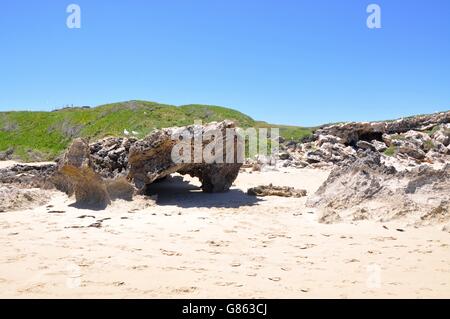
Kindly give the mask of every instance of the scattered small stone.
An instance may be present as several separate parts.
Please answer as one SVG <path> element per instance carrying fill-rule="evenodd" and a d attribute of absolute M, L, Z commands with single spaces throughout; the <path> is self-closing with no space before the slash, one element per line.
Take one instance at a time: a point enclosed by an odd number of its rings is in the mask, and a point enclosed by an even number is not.
<path fill-rule="evenodd" d="M 161 253 L 167 256 L 180 256 L 183 254 L 173 251 L 169 251 L 164 249 L 160 249 Z"/>
<path fill-rule="evenodd" d="M 357 259 L 353 258 L 345 261 L 347 262 L 345 263 L 348 263 L 361 262 Z"/>
<path fill-rule="evenodd" d="M 257 196 L 270 196 L 291 197 L 295 197 L 297 198 L 306 196 L 307 193 L 306 190 L 300 189 L 294 189 L 293 187 L 283 186 L 274 186 L 271 184 L 267 185 L 262 185 L 248 189 L 247 192 L 248 195 Z"/>
<path fill-rule="evenodd" d="M 48 211 L 47 213 L 52 214 L 64 214 L 65 212 L 66 211 L 51 210 L 52 211 Z"/>
<path fill-rule="evenodd" d="M 309 289 L 305 288 L 307 289 L 300 289 L 301 292 L 305 293 L 309 292 Z"/>
<path fill-rule="evenodd" d="M 121 281 L 116 281 L 118 282 L 114 282 L 113 285 L 116 286 L 121 286 L 125 285 L 125 282 Z"/>
<path fill-rule="evenodd" d="M 76 217 L 82 219 L 87 218 L 95 218 L 95 216 L 91 215 L 83 215 Z"/>

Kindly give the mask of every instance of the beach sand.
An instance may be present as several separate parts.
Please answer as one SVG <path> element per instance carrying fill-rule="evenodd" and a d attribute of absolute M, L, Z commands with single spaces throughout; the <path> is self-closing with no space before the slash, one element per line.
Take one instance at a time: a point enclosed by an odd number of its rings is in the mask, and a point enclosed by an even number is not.
<path fill-rule="evenodd" d="M 450 298 L 450 234 L 441 230 L 441 226 L 411 227 L 401 221 L 385 223 L 366 221 L 352 223 L 324 224 L 318 223 L 315 211 L 305 207 L 306 198 L 252 197 L 245 193 L 248 187 L 271 183 L 281 186 L 290 186 L 306 189 L 311 195 L 327 177 L 328 171 L 309 169 L 288 169 L 274 172 L 241 172 L 230 192 L 219 194 L 205 194 L 198 190 L 198 180 L 177 176 L 153 185 L 154 196 L 150 198 L 137 197 L 133 202 L 116 201 L 105 210 L 98 211 L 75 208 L 74 199 L 54 190 L 50 202 L 34 209 L 0 213 L 0 297 L 5 298 L 293 298 L 422 298 L 427 297 Z"/>

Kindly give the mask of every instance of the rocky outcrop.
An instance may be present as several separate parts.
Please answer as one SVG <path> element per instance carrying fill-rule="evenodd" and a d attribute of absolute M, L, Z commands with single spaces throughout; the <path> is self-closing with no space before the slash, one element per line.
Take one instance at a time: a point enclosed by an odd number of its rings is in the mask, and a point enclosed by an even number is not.
<path fill-rule="evenodd" d="M 135 192 L 145 193 L 146 186 L 173 173 L 188 174 L 199 179 L 202 183 L 202 190 L 206 192 L 222 192 L 228 190 L 238 175 L 241 164 L 237 162 L 237 152 L 234 123 L 227 121 L 217 123 L 211 123 L 204 126 L 196 125 L 178 128 L 168 128 L 154 131 L 142 140 L 123 138 L 108 138 L 89 144 L 83 139 L 75 139 L 58 163 L 58 171 L 54 177 L 54 183 L 57 188 L 69 194 L 74 193 L 78 204 L 105 206 L 112 200 L 119 198 L 130 200 Z M 184 140 L 180 149 L 180 137 L 187 138 L 187 136 L 200 137 L 200 142 L 194 138 Z M 227 163 L 227 158 L 231 154 L 235 162 Z M 231 131 L 233 140 L 227 141 Z M 178 155 L 174 149 L 182 151 Z M 192 154 L 188 159 L 186 154 Z M 200 154 L 200 161 L 196 156 Z M 182 162 L 177 160 L 182 157 Z"/>
<path fill-rule="evenodd" d="M 327 223 L 343 220 L 356 220 L 371 219 L 384 221 L 401 218 L 406 218 L 412 224 L 418 223 L 422 224 L 426 223 L 445 222 L 450 220 L 450 165 L 446 165 L 440 169 L 435 169 L 427 165 L 423 165 L 409 170 L 398 171 L 392 166 L 388 166 L 382 162 L 380 154 L 368 151 L 362 154 L 354 161 L 347 161 L 333 170 L 326 181 L 307 202 L 307 206 L 318 209 L 321 221 Z"/>
<path fill-rule="evenodd" d="M 315 136 L 328 135 L 339 137 L 344 144 L 354 144 L 361 140 L 367 141 L 376 140 L 380 140 L 383 134 L 396 134 L 405 133 L 412 130 L 417 131 L 424 131 L 429 130 L 441 124 L 450 123 L 450 111 L 427 115 L 408 117 L 393 121 L 377 122 L 355 122 L 333 125 L 322 128 L 315 132 Z"/>
<path fill-rule="evenodd" d="M 450 112 L 443 112 L 434 114 L 406 118 L 394 121 L 378 122 L 355 122 L 331 125 L 316 130 L 311 140 L 303 143 L 290 141 L 280 145 L 280 149 L 285 153 L 283 161 L 279 161 L 281 166 L 308 167 L 316 168 L 320 167 L 331 168 L 336 165 L 340 165 L 347 160 L 355 160 L 359 152 L 369 151 L 381 154 L 383 161 L 396 162 L 398 166 L 417 166 L 425 163 L 436 164 L 444 164 L 450 161 Z"/>
<path fill-rule="evenodd" d="M 25 188 L 17 187 L 17 185 L 7 184 L 0 184 L 0 213 L 28 209 L 46 204 L 50 200 L 51 196 L 51 191 L 33 188 Z"/>
<path fill-rule="evenodd" d="M 56 164 L 17 164 L 0 170 L 0 213 L 9 211 L 13 211 L 25 209 L 29 209 L 34 207 L 43 205 L 49 201 L 52 195 L 52 191 L 50 189 L 54 188 L 53 179 L 56 169 Z"/>
<path fill-rule="evenodd" d="M 13 184 L 22 188 L 42 188 L 47 189 L 53 187 L 53 180 L 52 180 L 57 168 L 57 164 L 38 164 L 34 165 L 26 164 L 17 164 L 7 168 L 0 169 L 0 183 L 5 184 Z"/>

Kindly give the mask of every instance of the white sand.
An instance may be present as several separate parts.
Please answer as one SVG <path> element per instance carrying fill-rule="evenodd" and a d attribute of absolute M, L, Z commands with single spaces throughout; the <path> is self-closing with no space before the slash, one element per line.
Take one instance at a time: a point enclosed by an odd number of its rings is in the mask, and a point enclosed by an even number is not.
<path fill-rule="evenodd" d="M 187 184 L 174 180 L 155 185 L 160 190 L 156 204 L 138 197 L 134 202 L 118 201 L 104 211 L 81 210 L 70 206 L 74 201 L 55 191 L 49 209 L 45 206 L 25 211 L 0 213 L 0 297 L 41 297 L 188 298 L 247 298 L 256 297 L 289 298 L 405 297 L 410 298 L 431 297 L 450 298 L 450 234 L 442 231 L 441 227 L 405 228 L 402 224 L 366 222 L 328 225 L 316 223 L 316 216 L 303 206 L 306 199 L 271 197 L 260 199 L 242 193 L 249 187 L 261 184 L 288 185 L 307 189 L 310 194 L 323 182 L 327 175 L 325 171 L 302 169 L 288 172 L 241 173 L 231 191 L 224 194 L 204 194 Z M 92 224 L 103 218 L 111 218 L 100 223 L 102 227 L 72 228 Z M 65 213 L 48 213 L 51 209 Z M 405 232 L 396 231 L 401 226 Z"/>

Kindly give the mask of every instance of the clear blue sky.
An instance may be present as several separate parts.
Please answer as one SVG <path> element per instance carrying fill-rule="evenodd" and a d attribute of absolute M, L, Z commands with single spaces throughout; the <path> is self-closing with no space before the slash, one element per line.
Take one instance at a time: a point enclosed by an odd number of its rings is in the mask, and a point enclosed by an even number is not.
<path fill-rule="evenodd" d="M 259 119 L 277 123 L 309 125 L 348 120 L 377 120 L 450 109 L 450 1 L 446 0 L 208 0 L 13 0 L 0 2 L 0 110 L 48 110 L 68 104 L 81 105 L 95 105 L 133 99 L 149 100 L 176 105 L 193 103 L 212 104 L 232 107 Z M 371 3 L 380 4 L 382 11 L 382 29 L 372 31 L 366 27 L 366 6 Z M 67 29 L 66 24 L 66 8 L 71 2 L 81 6 L 81 29 Z"/>

